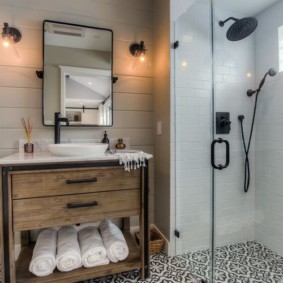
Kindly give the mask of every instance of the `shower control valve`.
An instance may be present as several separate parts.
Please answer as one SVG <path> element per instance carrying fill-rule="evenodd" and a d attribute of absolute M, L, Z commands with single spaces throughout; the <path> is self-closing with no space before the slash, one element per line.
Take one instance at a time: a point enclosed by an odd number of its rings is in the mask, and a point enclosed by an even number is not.
<path fill-rule="evenodd" d="M 216 134 L 229 134 L 231 129 L 230 113 L 228 112 L 216 112 Z"/>

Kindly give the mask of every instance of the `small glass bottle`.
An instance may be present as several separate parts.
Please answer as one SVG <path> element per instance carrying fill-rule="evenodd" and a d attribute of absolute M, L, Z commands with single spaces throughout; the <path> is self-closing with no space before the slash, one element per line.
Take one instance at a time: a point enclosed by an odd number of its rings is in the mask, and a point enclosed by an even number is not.
<path fill-rule="evenodd" d="M 123 139 L 118 139 L 118 143 L 115 145 L 116 149 L 125 149 L 126 147 L 127 146 L 123 143 Z"/>
<path fill-rule="evenodd" d="M 33 153 L 34 151 L 34 145 L 31 143 L 25 143 L 24 146 L 24 152 L 27 153 Z"/>

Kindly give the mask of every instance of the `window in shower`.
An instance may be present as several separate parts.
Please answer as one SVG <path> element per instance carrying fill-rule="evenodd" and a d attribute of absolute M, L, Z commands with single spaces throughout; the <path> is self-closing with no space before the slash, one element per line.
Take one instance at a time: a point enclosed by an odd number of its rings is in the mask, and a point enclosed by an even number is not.
<path fill-rule="evenodd" d="M 283 70 L 283 26 L 280 26 L 278 29 L 278 35 L 279 51 L 279 72 L 282 72 Z"/>

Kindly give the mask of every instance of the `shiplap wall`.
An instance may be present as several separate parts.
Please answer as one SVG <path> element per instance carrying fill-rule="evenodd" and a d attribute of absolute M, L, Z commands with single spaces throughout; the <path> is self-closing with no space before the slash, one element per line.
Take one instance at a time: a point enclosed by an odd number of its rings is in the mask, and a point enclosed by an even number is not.
<path fill-rule="evenodd" d="M 51 0 L 47 1 L 27 0 L 0 0 L 0 14 L 1 22 L 8 22 L 10 26 L 18 27 L 22 34 L 22 39 L 16 46 L 19 57 L 13 47 L 8 49 L 0 46 L 0 157 L 16 152 L 18 148 L 18 140 L 25 137 L 20 118 L 25 117 L 31 117 L 34 122 L 34 128 L 32 136 L 35 139 L 53 137 L 53 129 L 42 126 L 41 112 L 42 114 L 41 103 L 42 81 L 36 77 L 35 71 L 43 68 L 42 51 L 42 20 L 52 20 L 112 29 L 114 33 L 114 75 L 119 78 L 114 87 L 114 126 L 110 128 L 63 129 L 61 134 L 62 138 L 103 138 L 103 130 L 107 130 L 110 138 L 129 137 L 132 148 L 153 153 L 153 113 L 152 44 L 152 0 L 145 0 L 141 1 L 135 0 Z M 144 40 L 148 51 L 149 64 L 135 63 L 135 58 L 129 54 L 129 46 L 131 42 Z M 150 188 L 153 188 L 153 170 L 150 170 Z M 152 160 L 149 167 L 153 168 Z M 150 197 L 153 199 L 153 189 Z"/>

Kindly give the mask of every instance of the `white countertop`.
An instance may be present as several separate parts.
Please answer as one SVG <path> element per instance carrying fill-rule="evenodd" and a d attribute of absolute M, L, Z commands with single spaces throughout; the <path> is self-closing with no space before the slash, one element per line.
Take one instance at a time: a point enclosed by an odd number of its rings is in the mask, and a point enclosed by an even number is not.
<path fill-rule="evenodd" d="M 29 164 L 48 163 L 71 162 L 94 161 L 120 160 L 117 156 L 116 156 L 112 154 L 108 153 L 102 156 L 97 157 L 85 156 L 77 156 L 73 157 L 57 156 L 52 155 L 50 152 L 47 152 L 43 151 L 45 152 L 26 153 L 22 152 L 16 153 L 0 159 L 0 165 L 14 165 Z"/>

